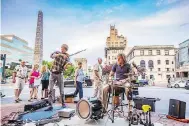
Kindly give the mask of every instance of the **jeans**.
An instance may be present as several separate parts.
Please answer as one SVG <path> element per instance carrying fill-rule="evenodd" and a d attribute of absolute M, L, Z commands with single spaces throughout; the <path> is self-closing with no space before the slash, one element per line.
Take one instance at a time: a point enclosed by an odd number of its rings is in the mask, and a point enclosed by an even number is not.
<path fill-rule="evenodd" d="M 83 91 L 82 82 L 76 81 L 76 89 L 74 93 L 76 96 L 79 92 L 79 97 L 80 99 L 83 98 Z"/>

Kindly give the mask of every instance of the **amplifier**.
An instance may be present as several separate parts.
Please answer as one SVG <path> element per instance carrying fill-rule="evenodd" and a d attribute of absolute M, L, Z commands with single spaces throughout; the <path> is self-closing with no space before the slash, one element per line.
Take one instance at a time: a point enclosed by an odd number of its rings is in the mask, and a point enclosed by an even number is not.
<path fill-rule="evenodd" d="M 74 109 L 67 108 L 63 108 L 65 109 L 62 109 L 58 111 L 58 115 L 59 117 L 68 118 L 72 117 L 74 115 L 75 111 Z"/>
<path fill-rule="evenodd" d="M 136 109 L 142 110 L 142 106 L 144 105 L 148 105 L 151 106 L 151 111 L 154 112 L 155 112 L 155 102 L 158 100 L 156 98 L 152 98 L 140 97 L 135 97 L 133 98 L 134 104 Z"/>
<path fill-rule="evenodd" d="M 75 96 L 74 92 L 69 92 L 71 93 L 66 93 L 65 96 L 65 98 L 74 98 Z"/>
<path fill-rule="evenodd" d="M 28 104 L 24 106 L 24 111 L 34 111 L 42 108 L 45 107 L 49 106 L 50 104 L 48 100 L 49 99 L 46 99 L 39 101 L 31 103 L 32 104 Z"/>
<path fill-rule="evenodd" d="M 185 119 L 186 106 L 186 102 L 181 101 L 174 99 L 170 99 L 169 104 L 169 111 L 168 115 L 174 117 L 178 119 Z"/>

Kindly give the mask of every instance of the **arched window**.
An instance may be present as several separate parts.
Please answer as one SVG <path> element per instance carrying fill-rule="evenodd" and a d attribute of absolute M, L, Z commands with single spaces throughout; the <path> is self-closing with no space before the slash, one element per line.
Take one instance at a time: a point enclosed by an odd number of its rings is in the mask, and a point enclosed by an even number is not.
<path fill-rule="evenodd" d="M 153 62 L 154 61 L 150 60 L 148 62 L 148 66 L 149 68 L 153 68 L 154 67 Z"/>
<path fill-rule="evenodd" d="M 140 66 L 145 68 L 145 61 L 143 60 L 140 61 Z"/>

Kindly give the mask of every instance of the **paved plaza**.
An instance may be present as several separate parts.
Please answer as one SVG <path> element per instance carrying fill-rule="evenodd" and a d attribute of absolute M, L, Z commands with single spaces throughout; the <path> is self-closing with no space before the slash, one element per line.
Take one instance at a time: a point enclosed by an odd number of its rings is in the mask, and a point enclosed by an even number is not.
<path fill-rule="evenodd" d="M 139 90 L 139 96 L 143 97 L 160 98 L 161 100 L 156 102 L 156 113 L 152 113 L 154 117 L 151 119 L 155 122 L 162 122 L 165 124 L 172 126 L 172 122 L 170 125 L 171 120 L 163 119 L 165 120 L 159 120 L 160 116 L 160 115 L 168 113 L 169 101 L 170 98 L 181 100 L 186 102 L 186 118 L 189 118 L 189 90 L 181 89 L 170 88 L 154 86 L 154 87 L 146 86 L 148 87 L 140 87 Z M 19 103 L 14 103 L 14 98 L 13 85 L 10 84 L 1 86 L 1 89 L 6 96 L 7 97 L 1 98 L 1 111 L 2 117 L 14 111 L 23 111 L 24 104 L 25 104 L 29 103 L 27 102 L 29 95 L 29 89 L 27 85 L 25 87 L 20 97 L 23 101 Z M 107 117 L 97 123 L 92 121 L 86 122 L 80 119 L 76 116 L 71 119 L 75 121 L 65 120 L 58 123 L 61 124 L 65 123 L 64 124 L 76 126 L 77 125 L 87 125 L 85 126 L 92 125 L 104 125 L 106 124 L 107 126 L 112 125 L 110 120 L 107 119 Z M 84 88 L 84 97 L 91 97 L 93 94 L 93 89 L 92 87 L 90 88 Z M 117 118 L 114 125 L 116 125 L 127 124 L 125 120 L 122 118 Z M 72 88 L 65 88 L 65 92 L 72 92 L 76 89 Z M 75 108 L 75 104 L 68 104 L 69 107 L 74 108 Z M 179 125 L 183 125 L 182 123 L 174 122 L 174 124 Z M 40 91 L 41 87 L 39 87 L 39 99 L 40 97 Z M 60 94 L 56 91 L 56 95 Z M 51 126 L 51 124 L 46 125 Z"/>

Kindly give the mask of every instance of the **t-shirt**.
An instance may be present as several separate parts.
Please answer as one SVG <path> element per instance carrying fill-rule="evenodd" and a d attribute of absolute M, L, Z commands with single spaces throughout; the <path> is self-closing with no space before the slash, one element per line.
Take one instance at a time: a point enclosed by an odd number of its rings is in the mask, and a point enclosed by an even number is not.
<path fill-rule="evenodd" d="M 125 64 L 122 66 L 121 66 L 117 64 L 113 65 L 112 70 L 116 75 L 116 80 L 120 80 L 128 78 L 128 76 L 127 75 L 123 75 L 130 72 L 131 71 L 131 67 L 130 64 L 127 63 Z"/>
<path fill-rule="evenodd" d="M 83 69 L 77 69 L 76 74 L 75 72 L 75 76 L 77 76 L 77 77 L 76 81 L 83 82 L 84 80 L 84 74 Z"/>
<path fill-rule="evenodd" d="M 95 73 L 95 71 L 97 71 L 100 78 L 101 80 L 102 76 L 102 66 L 98 63 L 94 65 L 93 72 L 93 79 L 96 79 L 94 80 L 98 79 Z"/>
<path fill-rule="evenodd" d="M 31 76 L 39 77 L 40 73 L 39 75 L 39 71 L 32 71 Z M 35 78 L 30 78 L 30 79 L 29 83 L 32 84 L 34 83 Z"/>
<path fill-rule="evenodd" d="M 16 76 L 22 78 L 26 78 L 27 76 L 27 67 L 25 65 L 24 67 L 20 66 L 16 68 L 15 67 L 16 75 Z"/>
<path fill-rule="evenodd" d="M 47 71 L 42 73 L 41 72 L 42 76 L 41 80 L 49 80 L 50 73 L 51 72 Z"/>

